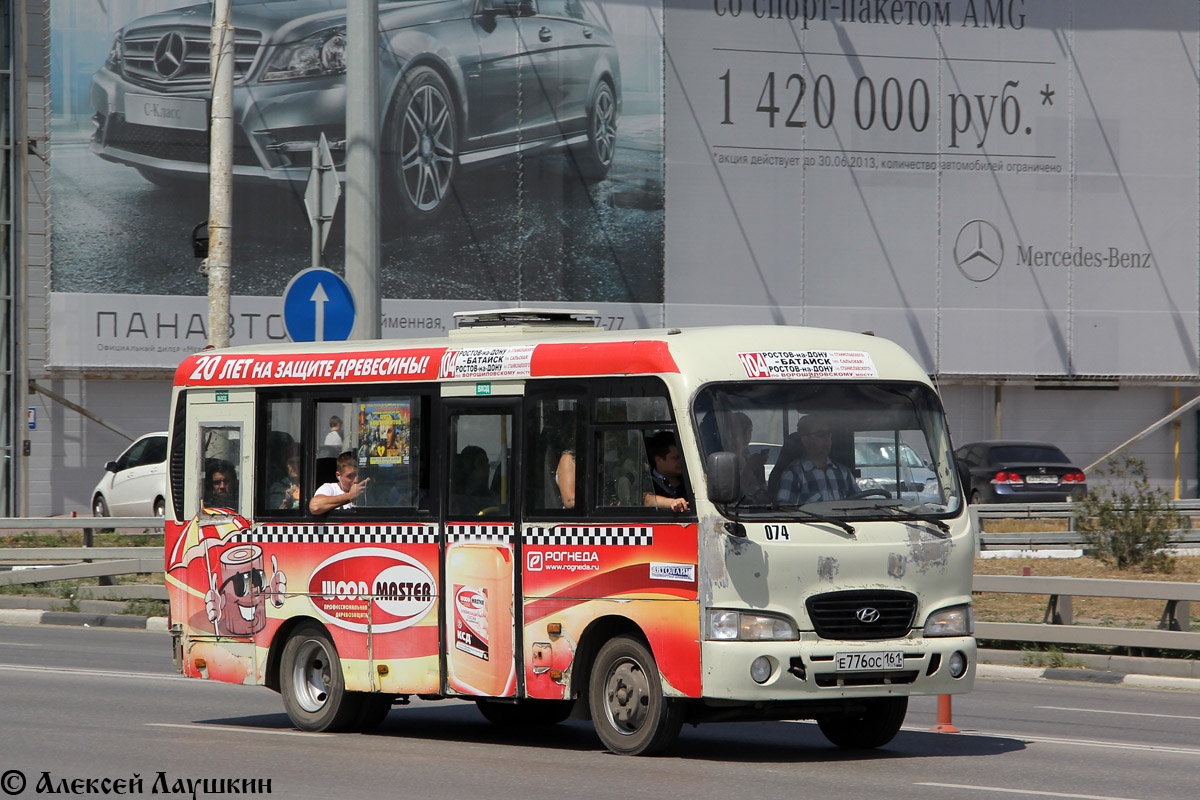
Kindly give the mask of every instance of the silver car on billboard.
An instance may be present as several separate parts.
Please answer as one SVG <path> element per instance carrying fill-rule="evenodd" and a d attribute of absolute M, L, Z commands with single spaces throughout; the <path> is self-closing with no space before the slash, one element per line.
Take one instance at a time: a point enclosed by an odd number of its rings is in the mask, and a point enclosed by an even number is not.
<path fill-rule="evenodd" d="M 401 213 L 413 219 L 432 218 L 445 208 L 458 170 L 505 158 L 551 151 L 570 152 L 584 180 L 601 180 L 612 164 L 617 123 L 621 112 L 620 71 L 613 37 L 591 0 L 386 0 L 379 5 L 380 122 L 382 183 Z M 346 12 L 344 0 L 232 0 L 235 33 L 234 181 L 301 185 L 308 181 L 314 147 L 324 132 L 339 169 L 345 157 Z M 104 65 L 95 73 L 90 90 L 95 126 L 91 147 L 101 158 L 133 167 L 153 183 L 177 185 L 186 180 L 208 179 L 210 5 L 204 3 L 138 18 L 117 32 Z"/>

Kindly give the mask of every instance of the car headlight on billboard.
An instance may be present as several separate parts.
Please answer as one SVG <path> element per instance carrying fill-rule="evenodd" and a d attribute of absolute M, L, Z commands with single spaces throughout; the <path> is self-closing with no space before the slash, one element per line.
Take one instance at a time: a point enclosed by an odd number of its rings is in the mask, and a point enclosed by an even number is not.
<path fill-rule="evenodd" d="M 344 27 L 337 27 L 314 34 L 298 42 L 278 47 L 262 76 L 261 81 L 276 81 L 344 74 L 346 67 L 346 36 Z"/>

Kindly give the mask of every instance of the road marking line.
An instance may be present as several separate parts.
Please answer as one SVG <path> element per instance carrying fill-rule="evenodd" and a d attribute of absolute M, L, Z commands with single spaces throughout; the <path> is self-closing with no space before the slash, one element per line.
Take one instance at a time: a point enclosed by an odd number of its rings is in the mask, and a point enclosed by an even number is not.
<path fill-rule="evenodd" d="M 1005 736 L 1031 742 L 1093 747 L 1112 749 L 1124 749 L 1138 751 L 1167 752 L 1195 755 L 1200 755 L 1200 749 L 1165 745 L 1146 745 L 1133 743 L 1047 737 L 1042 737 L 1017 733 L 1013 734 L 986 734 L 992 736 Z"/>
<path fill-rule="evenodd" d="M 102 677 L 133 678 L 140 679 L 178 681 L 187 680 L 184 676 L 134 672 L 119 672 L 108 670 L 100 670 L 77 668 L 29 666 L 25 665 L 0 664 L 0 670 L 62 674 L 84 675 Z"/>
<path fill-rule="evenodd" d="M 0 646 L 5 646 L 18 647 L 22 646 L 31 647 L 40 647 L 43 645 L 36 643 L 5 642 L 0 641 Z"/>
<path fill-rule="evenodd" d="M 1005 793 L 1044 797 L 1069 798 L 1076 800 L 1136 800 L 1132 798 L 1056 792 L 1040 790 L 1026 790 L 998 787 L 926 782 L 921 782 L 913 785 L 953 789 L 961 789 Z"/>
<path fill-rule="evenodd" d="M 1060 707 L 1050 706 L 1037 706 L 1038 709 L 1055 710 L 1079 712 L 1102 713 L 1118 715 L 1126 715 L 1156 718 L 1190 720 L 1200 720 L 1200 716 L 1176 715 L 1121 711 L 1087 708 Z"/>
<path fill-rule="evenodd" d="M 224 732 L 236 732 L 257 734 L 314 737 L 324 737 L 339 736 L 335 734 L 287 730 L 255 729 L 233 726 L 225 726 L 197 724 L 151 723 L 145 725 L 157 727 L 180 728 L 190 730 L 210 730 Z"/>

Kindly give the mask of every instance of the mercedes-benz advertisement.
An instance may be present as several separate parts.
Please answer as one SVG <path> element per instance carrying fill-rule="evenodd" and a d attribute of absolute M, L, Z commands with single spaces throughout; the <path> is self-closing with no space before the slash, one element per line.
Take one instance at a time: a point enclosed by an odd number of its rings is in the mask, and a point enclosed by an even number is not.
<path fill-rule="evenodd" d="M 381 161 L 393 210 L 414 218 L 432 217 L 445 210 L 457 170 L 498 160 L 568 148 L 580 175 L 589 181 L 605 178 L 612 163 L 621 107 L 620 64 L 613 37 L 593 7 L 580 0 L 415 0 L 380 4 L 379 29 Z M 305 184 L 319 135 L 324 134 L 339 168 L 346 151 L 346 14 L 344 5 L 326 0 L 235 1 L 234 179 Z M 93 76 L 90 94 L 96 128 L 90 146 L 102 158 L 133 167 L 152 183 L 167 185 L 185 181 L 207 181 L 210 86 L 210 5 L 200 4 L 138 18 L 115 33 L 106 62 Z"/>

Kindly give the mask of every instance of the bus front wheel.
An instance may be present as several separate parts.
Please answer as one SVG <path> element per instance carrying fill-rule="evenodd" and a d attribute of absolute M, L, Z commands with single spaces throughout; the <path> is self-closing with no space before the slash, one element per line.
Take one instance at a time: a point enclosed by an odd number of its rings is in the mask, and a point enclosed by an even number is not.
<path fill-rule="evenodd" d="M 333 643 L 326 632 L 316 625 L 306 624 L 297 629 L 288 640 L 282 653 L 280 684 L 286 712 L 297 728 L 307 731 L 333 731 L 346 730 L 358 717 L 361 704 L 358 695 L 346 691 L 340 661 Z"/>
<path fill-rule="evenodd" d="M 674 742 L 682 726 L 685 709 L 681 703 L 663 695 L 661 678 L 652 654 L 643 642 L 629 637 L 619 637 L 608 642 L 600 649 L 592 671 L 589 690 L 589 703 L 594 726 L 603 744 L 614 753 L 622 755 L 650 755 L 666 748 Z"/>
<path fill-rule="evenodd" d="M 889 697 L 864 700 L 865 711 L 854 715 L 822 718 L 818 720 L 820 730 L 832 744 L 845 749 L 871 749 L 883 746 L 890 742 L 899 731 L 906 715 L 908 697 Z"/>

